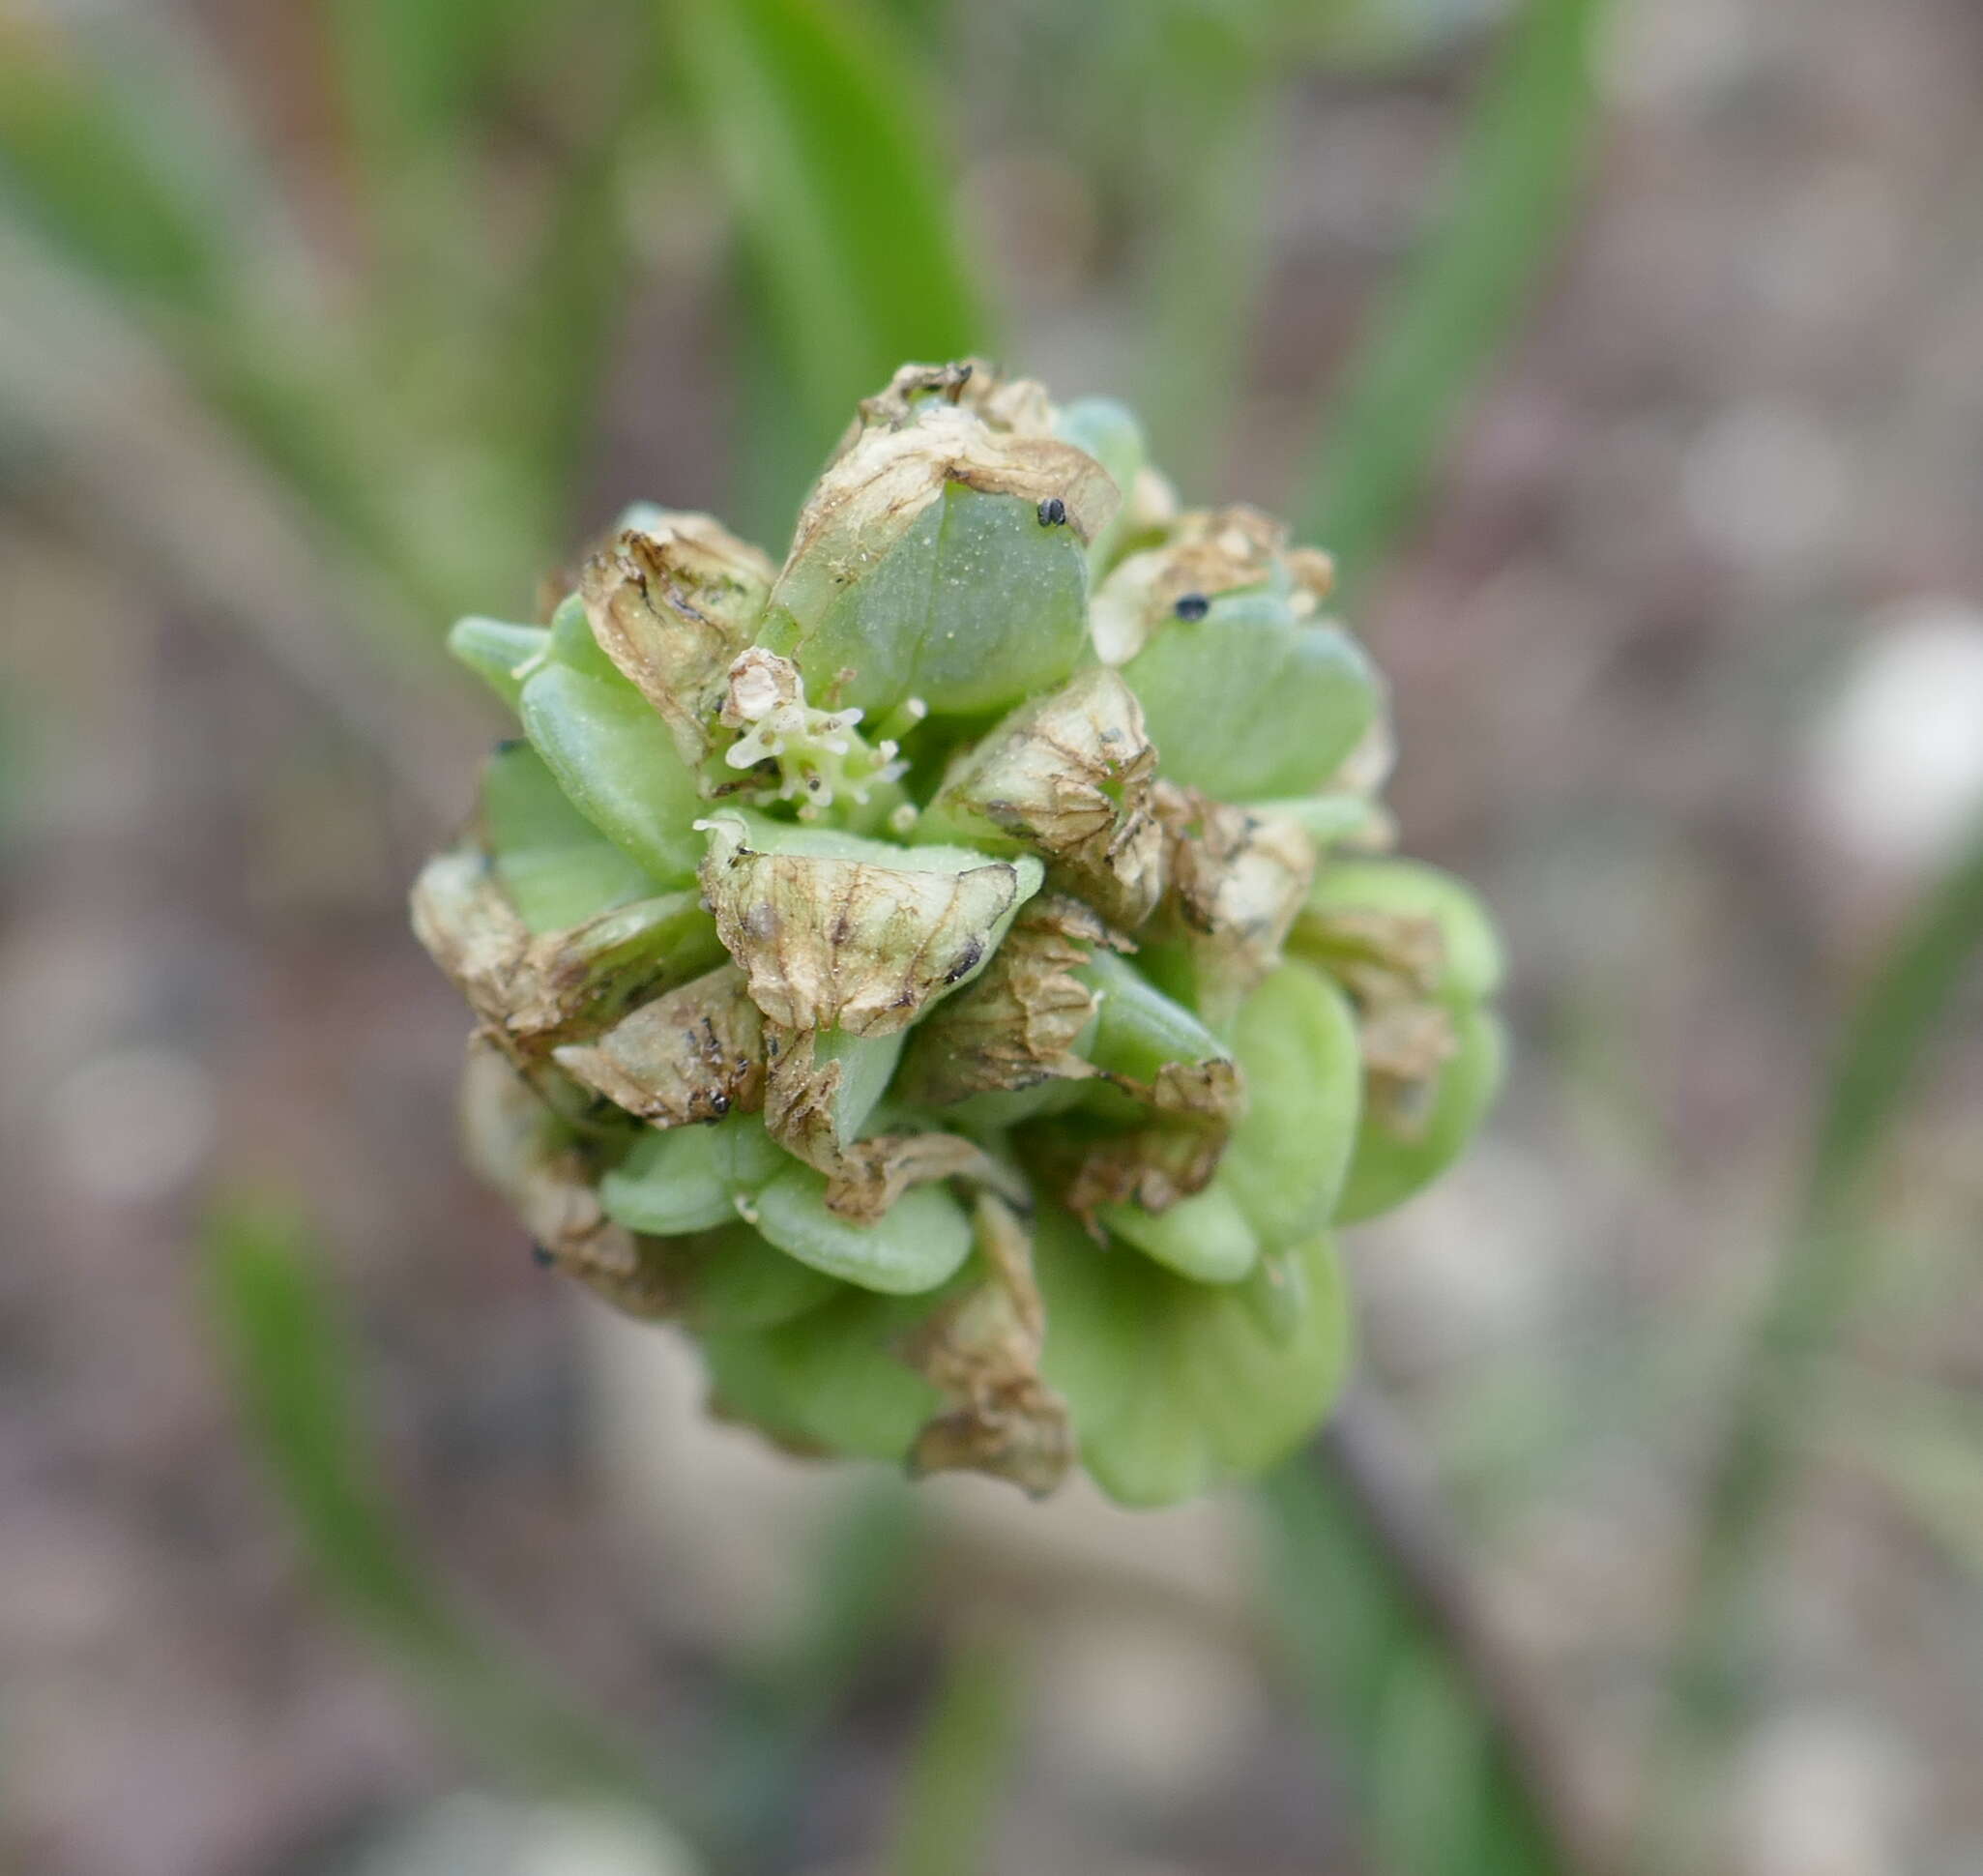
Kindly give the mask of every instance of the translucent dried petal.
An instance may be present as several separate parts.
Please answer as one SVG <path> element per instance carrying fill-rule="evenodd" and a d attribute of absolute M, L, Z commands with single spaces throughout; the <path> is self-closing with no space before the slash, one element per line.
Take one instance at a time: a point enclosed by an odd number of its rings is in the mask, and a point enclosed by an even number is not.
<path fill-rule="evenodd" d="M 632 1115 L 666 1129 L 707 1122 L 762 1105 L 765 1074 L 762 1014 L 747 994 L 743 971 L 726 963 L 711 973 L 636 1007 L 593 1041 L 562 1044 L 552 1054 L 562 1070 Z"/>
<path fill-rule="evenodd" d="M 1314 844 L 1294 821 L 1278 815 L 1260 815 L 1163 783 L 1153 793 L 1154 813 L 1164 829 L 1169 891 L 1160 935 L 1181 951 L 1172 987 L 1186 995 L 1213 1027 L 1222 1027 L 1242 1001 L 1275 965 L 1317 869 Z"/>
<path fill-rule="evenodd" d="M 1011 1210 L 994 1196 L 980 1197 L 974 1216 L 977 1244 L 987 1274 L 982 1281 L 944 1304 L 907 1339 L 907 1361 L 951 1401 L 949 1409 L 921 1427 L 908 1457 L 915 1476 L 948 1470 L 975 1470 L 1008 1480 L 1035 1498 L 1056 1490 L 1074 1462 L 1075 1444 L 1064 1401 L 1044 1384 L 1040 1372 L 1047 1324 L 1034 1274 L 1030 1238 Z"/>
<path fill-rule="evenodd" d="M 860 400 L 857 418 L 836 445 L 835 457 L 848 452 L 868 428 L 900 428 L 919 421 L 925 410 L 935 401 L 964 410 L 997 432 L 1024 436 L 1044 436 L 1053 433 L 1055 413 L 1045 388 L 1035 380 L 1006 378 L 996 366 L 977 357 L 937 365 L 906 365 L 898 368 L 886 391 Z"/>
<path fill-rule="evenodd" d="M 587 618 L 598 646 L 666 723 L 684 763 L 693 767 L 709 748 L 709 723 L 721 697 L 727 667 L 751 639 L 776 574 L 769 558 L 704 513 L 661 513 L 639 529 L 627 529 L 586 563 L 579 582 Z"/>
<path fill-rule="evenodd" d="M 1136 697 L 1118 673 L 1098 665 L 1079 673 L 1061 689 L 1014 713 L 955 764 L 924 819 L 938 829 L 991 832 L 1023 842 L 1047 861 L 1049 881 L 1093 904 L 1108 921 L 1129 931 L 1140 925 L 1156 904 L 1164 883 L 1164 837 L 1148 805 L 1157 763 Z"/>
<path fill-rule="evenodd" d="M 560 1042 L 598 1034 L 638 1000 L 691 978 L 721 958 L 715 928 L 694 893 L 670 894 L 614 908 L 571 929 L 534 935 L 516 912 L 481 849 L 464 845 L 437 857 L 423 870 L 412 894 L 413 926 L 419 939 L 496 1038 L 512 1053 L 542 1053 Z"/>
<path fill-rule="evenodd" d="M 935 847 L 901 849 L 826 831 L 776 825 L 726 812 L 708 820 L 709 851 L 700 877 L 724 945 L 747 974 L 751 996 L 769 1019 L 795 1033 L 839 1028 L 853 1035 L 883 1035 L 907 1027 L 927 1005 L 974 977 L 993 953 L 1017 908 L 1038 889 L 1042 867 L 1028 856 L 993 862 L 968 850 Z"/>
<path fill-rule="evenodd" d="M 1109 940 L 1101 920 L 1074 899 L 1049 894 L 1027 904 L 986 968 L 975 982 L 933 1011 L 915 1030 L 899 1083 L 903 1099 L 941 1106 L 985 1092 L 1027 1089 L 1054 1079 L 1083 1079 L 1097 1072 L 1076 1048 L 1096 1018 L 1099 994 L 1072 974 Z"/>
<path fill-rule="evenodd" d="M 472 1040 L 462 1084 L 460 1108 L 464 1154 L 473 1168 L 509 1200 L 532 1240 L 559 1266 L 626 1312 L 651 1318 L 668 1313 L 672 1295 L 664 1275 L 643 1251 L 643 1241 L 604 1216 L 589 1160 L 537 1091 L 488 1040 Z"/>
<path fill-rule="evenodd" d="M 1174 519 L 1162 543 L 1132 554 L 1122 562 L 1094 593 L 1092 605 L 1092 632 L 1097 654 L 1110 665 L 1125 664 L 1179 615 L 1179 602 L 1209 601 L 1222 594 L 1268 586 L 1280 565 L 1287 533 L 1282 525 L 1250 507 L 1236 505 L 1214 510 L 1190 512 Z"/>

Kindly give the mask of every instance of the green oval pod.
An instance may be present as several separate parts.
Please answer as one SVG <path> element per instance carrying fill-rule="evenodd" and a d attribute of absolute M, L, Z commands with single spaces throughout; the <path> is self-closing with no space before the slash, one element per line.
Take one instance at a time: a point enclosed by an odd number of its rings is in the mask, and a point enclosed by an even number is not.
<path fill-rule="evenodd" d="M 1331 1242 L 1321 1236 L 1291 1254 L 1300 1266 L 1305 1297 L 1291 1330 L 1269 1334 L 1242 1285 L 1210 1285 L 1188 1281 L 1144 1258 L 1095 1246 L 1063 1214 L 1043 1212 L 1035 1241 L 1035 1268 L 1048 1310 L 1045 1377 L 1068 1401 L 1085 1465 L 1111 1498 L 1142 1507 L 1176 1503 L 1226 1479 L 1244 1477 L 1272 1465 L 1312 1430 L 1342 1383 L 1348 1342 L 1343 1292 Z"/>
<path fill-rule="evenodd" d="M 449 653 L 481 677 L 512 711 L 518 706 L 522 684 L 529 668 L 546 656 L 551 635 L 544 629 L 509 623 L 473 615 L 456 621 L 446 640 Z"/>
<path fill-rule="evenodd" d="M 608 1216 L 630 1229 L 654 1236 L 685 1235 L 734 1222 L 738 1216 L 738 1199 L 755 1192 L 787 1163 L 789 1158 L 767 1134 L 761 1116 L 737 1114 L 712 1124 L 644 1130 L 620 1164 L 600 1179 L 600 1197 Z"/>
<path fill-rule="evenodd" d="M 540 668 L 524 683 L 519 709 L 527 735 L 570 803 L 604 835 L 664 884 L 685 884 L 694 877 L 706 845 L 693 824 L 704 807 L 694 777 L 682 762 L 665 724 L 617 671 L 599 678 L 554 660 Z"/>
<path fill-rule="evenodd" d="M 1229 1139 L 1218 1178 L 1229 1185 L 1263 1244 L 1275 1249 L 1313 1236 L 1328 1222 L 1339 1197 L 1357 1137 L 1362 1075 L 1355 1016 L 1343 995 L 1319 973 L 1300 965 L 1286 965 L 1269 975 L 1240 1008 L 1233 1044 L 1246 1080 L 1247 1103 Z"/>
<path fill-rule="evenodd" d="M 594 634 L 581 594 L 573 593 L 567 596 L 554 610 L 549 627 L 548 657 L 587 676 L 608 681 L 623 677 Z"/>
<path fill-rule="evenodd" d="M 1111 953 L 1096 950 L 1086 962 L 1068 973 L 1089 988 L 1101 993 L 1093 1039 L 1083 1053 L 1098 1068 L 1144 1083 L 1152 1080 L 1167 1064 L 1226 1059 L 1230 1052 L 1194 1013 L 1159 991 L 1133 965 Z"/>
<path fill-rule="evenodd" d="M 912 1186 L 873 1225 L 856 1225 L 830 1209 L 826 1202 L 827 1178 L 810 1166 L 794 1160 L 766 1185 L 755 1199 L 753 1221 L 767 1239 L 793 1257 L 863 1289 L 899 1294 L 919 1293 L 936 1288 L 954 1275 L 971 1251 L 973 1234 L 963 1207 L 940 1185 Z"/>
<path fill-rule="evenodd" d="M 813 1064 L 822 1069 L 830 1062 L 840 1063 L 842 1074 L 834 1099 L 831 1120 L 835 1143 L 843 1147 L 856 1138 L 886 1092 L 909 1037 L 906 1029 L 883 1035 L 856 1036 L 834 1027 L 817 1033 L 813 1040 Z"/>
<path fill-rule="evenodd" d="M 1110 1231 L 1180 1275 L 1204 1283 L 1232 1283 L 1245 1277 L 1258 1259 L 1261 1245 L 1231 1184 L 1221 1176 L 1204 1189 L 1154 1215 L 1134 1202 L 1103 1206 L 1096 1215 Z"/>
<path fill-rule="evenodd" d="M 1085 647 L 1087 577 L 1084 542 L 1067 524 L 1043 525 L 1035 502 L 951 482 L 872 566 L 837 572 L 836 594 L 808 627 L 790 612 L 795 570 L 787 570 L 762 635 L 768 646 L 795 659 L 822 693 L 838 671 L 852 672 L 836 701 L 860 706 L 871 718 L 916 696 L 937 714 L 985 714 L 1053 688 L 1069 675 Z"/>
<path fill-rule="evenodd" d="M 1434 1180 L 1459 1157 L 1484 1117 L 1500 1085 L 1504 1056 L 1503 1031 L 1492 1013 L 1468 1005 L 1451 1010 L 1459 1051 L 1442 1067 L 1431 1111 L 1409 1135 L 1389 1125 L 1374 1109 L 1366 1109 L 1336 1216 L 1336 1223 L 1355 1223 L 1391 1210 Z"/>
<path fill-rule="evenodd" d="M 1148 460 L 1147 442 L 1139 421 L 1125 405 L 1110 397 L 1095 396 L 1078 399 L 1059 410 L 1054 421 L 1054 433 L 1099 462 L 1120 493 L 1121 505 L 1091 544 L 1087 555 L 1092 569 L 1104 570 L 1113 562 L 1133 521 L 1132 498 L 1138 478 Z"/>
<path fill-rule="evenodd" d="M 570 805 L 542 760 L 527 743 L 520 740 L 499 747 L 484 765 L 481 792 L 481 830 L 497 874 L 517 911 L 534 934 L 568 929 L 607 909 L 659 893 L 664 884 L 608 840 Z"/>
<path fill-rule="evenodd" d="M 896 1356 L 895 1345 L 929 1307 L 927 1298 L 905 1306 L 903 1301 L 854 1292 L 844 1294 L 786 1325 L 764 1332 L 709 1334 L 703 1344 L 718 1402 L 728 1413 L 744 1418 L 785 1438 L 843 1453 L 892 1462 L 905 1461 L 920 1426 L 942 1407 L 942 1395 Z"/>
<path fill-rule="evenodd" d="M 1444 1001 L 1479 1001 L 1491 997 L 1500 988 L 1504 969 L 1501 940 L 1483 904 L 1470 888 L 1439 867 L 1408 859 L 1353 857 L 1330 860 L 1322 866 L 1296 923 L 1296 943 L 1325 927 L 1332 913 L 1372 913 L 1431 921 L 1439 928 L 1445 957 L 1434 993 Z"/>
<path fill-rule="evenodd" d="M 845 1291 L 833 1278 L 787 1256 L 733 1216 L 729 1223 L 696 1242 L 677 1318 L 686 1326 L 705 1334 L 773 1328 L 813 1312 Z"/>
<path fill-rule="evenodd" d="M 1258 590 L 1220 597 L 1198 619 L 1172 618 L 1122 670 L 1140 701 L 1163 777 L 1224 802 L 1244 803 L 1317 789 L 1327 782 L 1374 721 L 1381 704 L 1380 685 L 1365 654 L 1341 628 L 1298 620 L 1283 598 Z"/>

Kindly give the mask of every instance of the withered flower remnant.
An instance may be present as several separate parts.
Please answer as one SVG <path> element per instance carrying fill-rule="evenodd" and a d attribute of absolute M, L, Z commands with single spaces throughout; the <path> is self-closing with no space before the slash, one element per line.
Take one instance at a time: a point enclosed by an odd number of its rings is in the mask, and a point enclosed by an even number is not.
<path fill-rule="evenodd" d="M 1381 678 L 1327 607 L 1333 566 L 1252 509 L 1181 510 L 1127 411 L 1100 398 L 1058 408 L 1039 385 L 964 361 L 906 367 L 860 408 L 804 506 L 782 567 L 705 515 L 636 507 L 584 561 L 546 627 L 464 619 L 450 645 L 517 715 L 523 734 L 489 758 L 478 812 L 414 889 L 415 929 L 477 1016 L 462 1099 L 469 1159 L 510 1202 L 542 1256 L 620 1309 L 678 1325 L 703 1347 L 716 1414 L 752 1423 L 788 1450 L 987 1473 L 1044 1494 L 1079 1465 L 1123 1503 L 1167 1504 L 1272 1463 L 1320 1422 L 1342 1379 L 1348 1327 L 1334 1231 L 1400 1202 L 1448 1165 L 1481 1119 L 1499 1074 L 1498 946 L 1477 902 L 1447 875 L 1384 854 L 1389 741 Z"/>

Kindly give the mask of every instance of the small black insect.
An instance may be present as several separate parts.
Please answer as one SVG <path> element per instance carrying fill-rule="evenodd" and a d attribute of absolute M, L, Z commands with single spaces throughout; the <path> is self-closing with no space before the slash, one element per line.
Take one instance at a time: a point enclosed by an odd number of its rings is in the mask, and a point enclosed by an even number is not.
<path fill-rule="evenodd" d="M 553 1252 L 541 1243 L 536 1243 L 531 1246 L 531 1259 L 540 1269 L 551 1269 L 556 1261 Z"/>
<path fill-rule="evenodd" d="M 1037 508 L 1038 522 L 1043 527 L 1066 524 L 1067 516 L 1065 504 L 1063 498 L 1056 496 L 1041 501 Z"/>
<path fill-rule="evenodd" d="M 1206 595 L 1199 593 L 1188 593 L 1179 597 L 1174 605 L 1174 612 L 1179 619 L 1186 621 L 1197 621 L 1206 617 L 1210 608 L 1210 601 Z"/>

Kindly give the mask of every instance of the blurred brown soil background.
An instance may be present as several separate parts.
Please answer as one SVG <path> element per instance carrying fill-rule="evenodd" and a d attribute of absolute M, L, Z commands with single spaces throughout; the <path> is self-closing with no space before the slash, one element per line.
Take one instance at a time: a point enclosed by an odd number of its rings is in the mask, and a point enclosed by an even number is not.
<path fill-rule="evenodd" d="M 1366 1371 L 1419 1433 L 1469 1541 L 1491 1619 L 1560 1714 L 1567 1776 L 1601 1817 L 1629 1796 L 1718 1369 L 1779 1232 L 1823 1052 L 1854 976 L 1983 792 L 1951 709 L 1983 734 L 1983 11 L 1961 0 L 1639 0 L 1609 35 L 1604 138 L 1579 228 L 1444 463 L 1429 518 L 1354 619 L 1393 680 L 1403 757 L 1390 797 L 1410 846 L 1479 882 L 1509 935 L 1519 1066 L 1489 1137 L 1446 1187 L 1355 1242 Z M 299 1194 L 355 1321 L 392 1487 L 451 1584 L 592 1700 L 664 1741 L 696 1737 L 753 1622 L 707 1569 L 664 1573 L 648 1527 L 690 1522 L 746 1547 L 783 1527 L 727 1504 L 724 1468 L 634 1516 L 629 1453 L 669 1444 L 583 1304 L 535 1270 L 510 1222 L 455 1166 L 450 1118 L 464 1012 L 404 928 L 404 886 L 458 804 L 495 719 L 463 679 L 449 708 L 350 640 L 280 552 L 283 513 L 245 529 L 232 505 L 248 473 L 170 387 L 138 373 L 91 446 L 0 432 L 0 1860 L 28 1876 L 260 1876 L 343 1868 L 473 1775 L 310 1584 L 221 1385 L 195 1278 L 199 1219 L 221 1186 Z M 1983 1863 L 1983 1470 L 1889 1451 L 1915 1401 L 1956 1402 L 1983 1424 L 1983 1048 L 1971 1002 L 1913 1107 L 1881 1200 L 1877 1282 L 1840 1357 L 1839 1424 L 1814 1427 L 1775 1581 L 1766 1715 L 1737 1765 L 1731 1853 L 1743 1876 L 1957 1876 Z M 1095 1671 L 1045 1677 L 1011 1796 L 1000 1868 L 1251 1876 L 1360 1867 L 1292 1699 L 1218 1590 L 1156 1588 L 1122 1617 Z M 1185 494 L 1285 498 L 1321 384 L 1412 239 L 1475 65 L 1466 36 L 1422 60 L 1305 79 L 1274 174 L 1269 274 L 1230 462 L 1189 464 Z M 991 21 L 959 199 L 1007 304 L 1012 362 L 1066 392 L 1117 388 L 1137 282 L 1079 168 L 1000 86 Z M 721 227 L 688 217 L 623 321 L 581 519 L 596 525 L 630 497 L 717 507 L 730 473 Z M 875 1669 L 810 1756 L 795 1868 L 860 1868 L 922 1685 L 916 1644 Z M 306 30 L 287 14 L 217 0 L 184 22 L 252 95 L 297 189 L 328 147 Z M 175 494 L 206 552 L 171 556 L 120 506 L 119 464 L 203 464 Z M 1184 1675 L 1206 1717 L 1114 1752 L 1067 1744 Z M 944 1566 L 1026 1583 L 1043 1610 L 1080 1564 L 1019 1536 Z M 313 178 L 329 245 L 338 240 L 335 178 Z"/>

